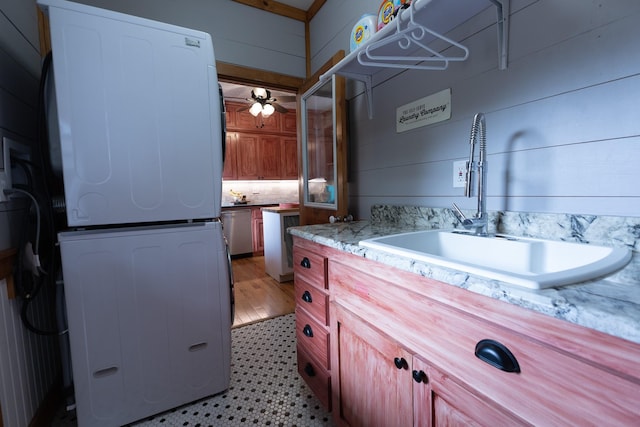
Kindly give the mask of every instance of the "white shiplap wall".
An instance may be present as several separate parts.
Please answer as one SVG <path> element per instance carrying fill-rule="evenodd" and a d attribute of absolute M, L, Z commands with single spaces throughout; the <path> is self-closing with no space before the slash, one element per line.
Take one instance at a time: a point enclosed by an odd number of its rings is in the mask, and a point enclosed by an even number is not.
<path fill-rule="evenodd" d="M 640 93 L 640 57 L 637 46 L 640 39 L 640 2 L 632 0 L 612 0 L 597 2 L 578 0 L 512 0 L 509 58 L 509 68 L 503 71 L 497 69 L 495 10 L 490 8 L 452 32 L 453 37 L 464 41 L 472 53 L 465 63 L 451 64 L 447 71 L 406 71 L 374 88 L 374 120 L 368 120 L 363 95 L 352 96 L 350 110 L 350 209 L 360 218 L 368 218 L 371 205 L 377 203 L 448 207 L 455 202 L 468 209 L 475 209 L 475 200 L 462 198 L 462 189 L 452 187 L 452 161 L 466 159 L 472 117 L 477 112 L 485 112 L 487 121 L 488 177 L 488 209 L 493 210 L 635 216 L 640 216 L 640 169 L 636 166 L 640 155 L 640 109 L 637 98 Z M 394 122 L 396 108 L 445 88 L 452 88 L 452 119 L 446 122 L 398 134 Z M 353 2 L 362 9 L 354 13 L 351 24 L 329 20 L 339 11 L 342 2 L 330 0 L 312 24 L 312 38 L 321 42 L 313 45 L 313 63 L 319 65 L 333 49 L 348 49 L 348 38 L 351 27 L 370 2 Z"/>
<path fill-rule="evenodd" d="M 43 398 L 50 389 L 59 370 L 56 338 L 44 338 L 27 331 L 20 319 L 21 299 L 8 300 L 6 282 L 2 280 L 0 284 L 0 405 L 3 426 L 24 427 L 28 426 Z M 40 56 L 38 52 L 38 37 L 35 1 L 0 1 L 0 139 L 5 136 L 17 141 L 33 145 L 37 137 L 36 114 L 38 85 L 40 70 Z M 0 250 L 15 246 L 20 223 L 24 214 L 24 205 L 10 201 L 10 203 L 0 203 Z M 46 325 L 50 314 L 50 292 L 45 292 L 29 310 L 30 316 L 38 325 Z"/>
<path fill-rule="evenodd" d="M 247 6 L 228 0 L 135 0 L 78 0 L 81 3 L 204 31 L 210 34 L 213 40 L 216 60 L 252 68 L 260 69 L 297 77 L 304 77 L 306 73 L 305 52 L 305 36 L 304 23 Z"/>

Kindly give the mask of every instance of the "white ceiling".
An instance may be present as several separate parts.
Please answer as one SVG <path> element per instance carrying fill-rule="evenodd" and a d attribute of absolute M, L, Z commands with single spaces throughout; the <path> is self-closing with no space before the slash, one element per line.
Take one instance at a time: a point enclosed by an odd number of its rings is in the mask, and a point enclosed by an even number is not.
<path fill-rule="evenodd" d="M 302 10 L 307 11 L 314 2 L 314 0 L 278 0 L 279 3 L 282 3 Z"/>
<path fill-rule="evenodd" d="M 222 87 L 223 93 L 225 100 L 239 102 L 245 102 L 249 103 L 246 98 L 251 98 L 251 90 L 256 86 L 225 82 L 221 81 L 220 84 Z M 271 88 L 267 86 L 263 86 L 271 92 L 271 96 L 277 100 L 279 104 L 289 109 L 295 109 L 296 105 L 295 101 L 285 102 L 278 100 L 279 97 L 295 95 L 295 92 L 287 92 Z"/>

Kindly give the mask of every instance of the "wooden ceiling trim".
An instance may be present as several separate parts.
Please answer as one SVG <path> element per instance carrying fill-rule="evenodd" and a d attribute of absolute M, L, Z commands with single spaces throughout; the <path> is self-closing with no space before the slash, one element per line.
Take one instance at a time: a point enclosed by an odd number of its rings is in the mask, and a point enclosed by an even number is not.
<path fill-rule="evenodd" d="M 276 1 L 268 0 L 232 0 L 242 4 L 260 9 L 283 16 L 303 22 L 307 22 L 307 12 L 303 10 Z"/>
<path fill-rule="evenodd" d="M 242 66 L 218 61 L 215 61 L 219 79 L 226 80 L 238 83 L 247 83 L 251 85 L 256 85 L 256 84 L 268 86 L 274 88 L 297 91 L 302 84 L 303 80 L 302 78 Z"/>
<path fill-rule="evenodd" d="M 340 50 L 337 52 L 311 76 L 306 79 L 305 80 L 300 87 L 300 93 L 303 93 L 310 89 L 312 86 L 318 82 L 321 75 L 325 73 L 331 68 L 339 62 L 345 57 L 345 50 Z"/>
<path fill-rule="evenodd" d="M 309 8 L 306 13 L 306 18 L 307 22 L 311 21 L 311 20 L 325 3 L 326 3 L 326 0 L 315 0 L 311 6 Z"/>

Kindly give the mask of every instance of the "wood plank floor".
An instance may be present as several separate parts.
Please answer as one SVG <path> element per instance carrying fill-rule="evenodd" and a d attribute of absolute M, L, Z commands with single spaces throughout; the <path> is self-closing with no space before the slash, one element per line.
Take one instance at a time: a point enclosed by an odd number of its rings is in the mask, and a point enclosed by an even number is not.
<path fill-rule="evenodd" d="M 237 327 L 286 314 L 293 313 L 295 308 L 294 289 L 293 281 L 280 283 L 265 273 L 264 256 L 241 258 L 232 260 L 232 266 L 235 284 L 235 315 L 233 327 Z"/>

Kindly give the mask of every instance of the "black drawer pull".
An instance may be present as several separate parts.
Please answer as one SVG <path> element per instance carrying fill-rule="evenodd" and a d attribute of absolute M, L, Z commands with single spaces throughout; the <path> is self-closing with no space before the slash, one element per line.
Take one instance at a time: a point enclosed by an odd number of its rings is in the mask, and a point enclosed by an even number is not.
<path fill-rule="evenodd" d="M 302 296 L 301 299 L 306 302 L 308 303 L 312 303 L 312 297 L 309 291 L 305 291 Z"/>
<path fill-rule="evenodd" d="M 307 363 L 305 367 L 304 366 L 304 371 L 309 377 L 313 377 L 316 375 L 315 371 L 313 367 L 310 363 Z"/>
<path fill-rule="evenodd" d="M 309 259 L 306 257 L 304 257 L 301 262 L 300 265 L 304 268 L 310 269 L 311 268 L 311 264 Z"/>
<path fill-rule="evenodd" d="M 520 369 L 519 365 L 514 355 L 510 351 L 510 350 L 500 343 L 493 340 L 485 339 L 477 342 L 475 349 L 475 354 L 478 358 L 491 365 L 503 371 L 510 372 L 519 373 Z"/>
<path fill-rule="evenodd" d="M 312 336 L 313 338 L 313 332 L 311 326 L 307 324 L 307 325 L 304 326 L 303 331 L 304 335 L 311 338 Z"/>
<path fill-rule="evenodd" d="M 421 371 L 413 370 L 412 372 L 412 376 L 414 380 L 418 383 L 424 382 L 423 383 L 427 384 L 429 381 L 428 377 L 424 371 L 420 370 Z"/>
<path fill-rule="evenodd" d="M 408 364 L 406 360 L 407 359 L 395 357 L 397 358 L 394 358 L 394 363 L 397 369 L 408 369 Z"/>

